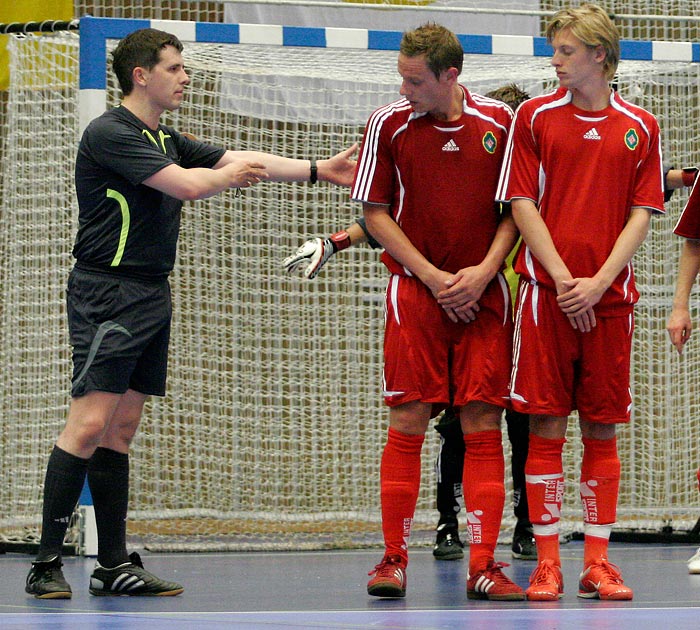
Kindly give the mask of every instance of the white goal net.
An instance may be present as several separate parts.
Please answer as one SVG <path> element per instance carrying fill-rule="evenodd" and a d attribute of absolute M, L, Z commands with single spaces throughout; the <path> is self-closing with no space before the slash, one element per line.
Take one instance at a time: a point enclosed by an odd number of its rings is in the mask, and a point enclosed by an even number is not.
<path fill-rule="evenodd" d="M 129 534 L 152 548 L 295 548 L 368 545 L 380 542 L 379 465 L 387 424 L 380 393 L 385 270 L 369 247 L 354 248 L 335 257 L 314 282 L 285 274 L 280 261 L 309 236 L 327 235 L 353 222 L 362 209 L 348 201 L 348 191 L 323 184 L 262 184 L 237 196 L 232 193 L 185 205 L 178 263 L 173 274 L 174 318 L 167 396 L 150 402 L 133 449 Z M 0 370 L 0 442 L 5 484 L 0 485 L 0 533 L 6 537 L 31 535 L 39 527 L 44 469 L 51 447 L 64 422 L 68 402 L 70 359 L 64 315 L 64 291 L 77 213 L 73 187 L 73 163 L 78 140 L 78 37 L 69 33 L 13 37 L 10 42 L 12 80 L 0 178 Z M 374 107 L 397 98 L 396 51 L 185 43 L 185 61 L 192 80 L 183 106 L 166 121 L 213 144 L 304 158 L 328 156 L 361 139 L 364 122 Z M 619 432 L 623 470 L 618 526 L 634 530 L 691 529 L 697 520 L 698 493 L 694 481 L 700 433 L 698 401 L 700 349 L 698 340 L 691 341 L 681 362 L 671 350 L 664 327 L 672 296 L 679 241 L 670 234 L 685 197 L 677 192 L 635 259 L 641 293 L 633 361 L 633 423 Z M 699 148 L 698 63 L 622 61 L 618 90 L 659 117 L 668 159 L 679 166 L 693 164 Z M 462 82 L 480 94 L 512 81 L 534 95 L 553 86 L 549 59 L 524 55 L 466 55 Z M 434 462 L 440 440 L 431 429 L 424 447 L 422 488 L 416 518 L 415 542 L 429 539 L 436 520 Z M 577 468 L 580 456 L 577 425 L 572 421 L 566 453 L 567 494 L 564 523 L 569 532 L 580 526 Z M 108 69 L 107 103 L 119 101 Z M 512 523 L 512 510 L 505 509 L 504 532 Z"/>

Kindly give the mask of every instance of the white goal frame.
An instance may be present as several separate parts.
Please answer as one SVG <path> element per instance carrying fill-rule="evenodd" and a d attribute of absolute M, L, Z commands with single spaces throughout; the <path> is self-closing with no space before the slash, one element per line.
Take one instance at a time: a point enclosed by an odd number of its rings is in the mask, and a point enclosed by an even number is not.
<path fill-rule="evenodd" d="M 172 458 L 166 475 L 160 476 L 159 459 L 134 457 L 135 470 L 141 471 L 141 460 L 149 459 L 138 479 L 152 482 L 156 515 L 150 505 L 131 511 L 132 523 L 143 522 L 144 539 L 152 540 L 151 521 L 170 521 L 176 529 L 188 519 L 206 521 L 216 539 L 221 521 L 235 521 L 233 548 L 256 548 L 287 544 L 281 538 L 288 533 L 294 538 L 288 549 L 327 546 L 364 544 L 368 537 L 354 535 L 356 524 L 369 522 L 374 542 L 380 531 L 374 497 L 379 475 L 374 473 L 385 423 L 378 382 L 381 359 L 381 288 L 385 273 L 373 252 L 360 248 L 338 257 L 313 283 L 282 273 L 280 259 L 304 238 L 342 227 L 359 210 L 344 202 L 332 187 L 286 184 L 267 192 L 263 187 L 238 200 L 225 195 L 208 203 L 188 206 L 185 233 L 217 256 L 213 269 L 216 291 L 208 291 L 208 302 L 203 302 L 202 286 L 194 284 L 210 259 L 199 259 L 192 240 L 183 239 L 180 261 L 172 280 L 178 282 L 177 299 L 188 296 L 186 316 L 181 302 L 176 309 L 178 324 L 188 325 L 185 351 L 196 360 L 173 374 L 168 395 L 148 409 L 136 447 L 149 456 L 163 445 L 164 459 L 176 450 L 180 459 Z M 658 374 L 632 383 L 645 415 L 621 432 L 624 481 L 636 484 L 618 512 L 621 528 L 689 530 L 694 525 L 697 491 L 692 488 L 700 438 L 700 429 L 691 425 L 700 414 L 692 393 L 700 390 L 695 372 L 687 368 L 683 374 L 670 349 L 660 322 L 671 298 L 678 243 L 667 236 L 670 217 L 663 220 L 664 239 L 651 235 L 638 254 L 646 268 L 652 267 L 654 282 L 640 281 L 641 298 L 638 307 L 638 329 L 645 340 L 633 361 L 646 364 L 651 354 Z M 324 28 L 85 17 L 80 20 L 78 81 L 64 89 L 70 105 L 58 106 L 70 133 L 83 128 L 115 99 L 114 83 L 107 69 L 108 49 L 119 39 L 137 28 L 152 27 L 172 32 L 184 42 L 209 43 L 241 44 L 239 58 L 247 48 L 250 58 L 258 58 L 257 46 L 270 53 L 269 69 L 284 57 L 293 66 L 301 50 L 336 49 L 325 54 L 347 57 L 338 51 L 354 51 L 371 59 L 383 51 L 397 51 L 401 32 L 343 28 Z M 269 296 L 281 290 L 285 297 L 268 309 L 273 317 L 285 316 L 281 331 L 275 318 L 269 332 L 264 322 L 257 330 L 271 339 L 261 359 L 247 350 L 248 337 L 231 352 L 238 352 L 235 373 L 218 374 L 206 356 L 208 348 L 200 348 L 198 324 L 210 325 L 207 312 L 201 313 L 201 303 L 229 306 L 243 277 L 264 283 Z M 652 91 L 681 104 L 681 94 L 691 93 L 689 76 L 695 77 L 700 56 L 700 43 L 622 41 L 622 61 L 669 62 L 656 67 L 683 66 L 684 70 L 661 78 Z M 274 128 L 266 137 L 266 149 L 296 156 L 322 156 L 345 146 L 345 131 L 316 137 L 328 118 L 312 119 L 314 126 L 291 132 L 279 129 L 261 113 L 257 121 Z M 460 34 L 466 55 L 506 56 L 500 66 L 511 66 L 514 58 L 551 57 L 551 50 L 543 37 Z M 32 284 L 34 276 L 22 267 L 25 251 L 37 252 L 32 226 L 57 213 L 54 208 L 21 200 L 25 187 L 8 188 L 8 198 L 16 192 L 20 203 L 43 212 L 23 229 L 23 249 L 11 249 L 6 255 L 16 269 L 8 272 L 3 304 L 12 304 L 24 283 Z M 681 109 L 681 115 L 667 107 L 663 116 L 677 127 L 669 136 L 677 166 L 687 166 L 689 157 L 697 155 L 698 119 L 693 109 Z M 266 427 L 281 419 L 285 428 L 276 435 L 261 434 L 254 445 L 246 443 L 244 455 L 227 469 L 208 470 L 207 454 L 223 447 L 235 452 L 239 422 Z M 269 306 L 254 293 L 247 292 L 244 299 L 222 314 L 224 334 L 206 339 L 224 349 L 239 342 L 237 322 L 244 322 L 250 311 Z M 242 498 L 224 511 L 213 501 L 207 502 L 198 491 L 188 495 L 192 504 L 177 504 L 175 484 L 190 486 L 201 477 L 212 476 L 206 495 L 211 495 L 223 483 Z M 425 472 L 418 516 L 421 526 L 434 526 L 434 477 L 428 469 L 436 452 L 436 437 L 432 431 L 424 449 Z M 579 525 L 581 512 L 577 501 L 576 464 L 581 458 L 576 440 L 570 439 L 567 472 L 566 528 Z M 61 291 L 59 281 L 28 306 L 35 321 L 43 315 L 43 300 L 50 299 L 52 331 L 64 328 L 55 294 Z M 62 193 L 68 200 L 61 209 L 66 217 L 75 215 L 74 200 L 64 183 L 63 174 L 71 169 L 72 142 L 65 149 L 50 181 L 62 181 Z M 44 400 L 21 410 L 22 414 L 47 416 L 59 423 L 66 390 L 52 386 L 49 413 L 43 413 Z M 292 471 L 274 486 L 275 492 L 258 492 L 247 485 L 262 466 L 274 475 L 281 466 Z M 33 89 L 16 97 L 20 108 L 25 98 L 32 113 L 40 122 L 44 95 L 57 91 L 51 83 L 40 92 Z M 333 308 L 357 308 L 372 302 L 368 317 L 334 319 Z M 44 388 L 35 384 L 39 373 L 45 374 L 41 355 L 26 387 L 22 379 L 12 386 L 21 401 L 27 387 Z M 205 125 L 191 130 L 182 126 L 197 123 L 197 108 L 191 116 L 183 114 L 177 127 L 207 138 L 214 132 Z M 314 389 L 313 376 L 297 378 L 295 371 L 318 365 L 326 374 Z M 216 412 L 222 429 L 200 430 L 199 418 Z M 43 435 L 32 448 L 32 462 L 39 462 L 51 436 Z M 51 252 L 60 249 L 61 265 L 69 263 L 68 237 L 58 245 L 48 240 Z M 691 342 L 684 354 L 686 365 L 700 364 L 700 353 Z M 339 487 L 343 508 L 336 511 L 336 501 L 314 501 L 314 496 L 327 496 Z M 193 457 L 181 444 L 190 446 L 191 439 L 201 450 L 194 466 L 183 458 Z M 270 218 L 253 225 L 252 215 L 263 202 Z M 246 141 L 257 147 L 259 128 L 243 128 Z M 261 393 L 275 401 L 263 415 L 258 407 Z M 232 382 L 246 397 L 219 395 Z M 248 366 L 269 371 L 274 377 L 259 378 L 248 373 Z M 54 379 L 63 377 L 65 365 L 50 363 Z M 504 537 L 513 521 L 512 512 L 507 507 L 504 513 Z M 169 433 L 171 425 L 192 432 L 183 443 L 182 435 Z M 234 119 L 216 110 L 215 114 L 234 126 L 249 113 Z M 0 238 L 0 249 L 15 242 L 12 231 Z M 37 124 L 16 129 L 9 144 L 17 144 L 23 129 L 34 129 Z M 311 535 L 300 529 L 313 508 Z M 307 68 L 317 73 L 324 62 L 318 55 Z M 22 355 L 10 348 L 6 355 L 19 366 Z M 227 350 L 216 355 L 227 370 L 230 357 Z M 673 211 L 678 211 L 683 195 L 678 192 L 672 202 Z M 215 455 L 226 465 L 232 458 L 224 451 Z M 25 332 L 25 324 L 20 321 L 7 330 Z M 195 391 L 188 375 L 199 369 Z M 184 408 L 184 397 L 191 392 L 195 402 Z M 222 83 L 207 85 L 218 97 Z M 491 73 L 489 81 L 503 81 L 502 73 Z M 164 429 L 164 433 L 150 433 L 149 423 Z M 306 493 L 305 502 L 297 503 L 297 489 Z M 542 59 L 534 63 L 549 73 L 548 63 Z M 38 161 L 39 168 L 23 168 L 22 172 L 42 171 L 43 162 Z M 255 388 L 262 382 L 273 385 L 270 391 Z M 373 74 L 366 80 L 368 91 L 377 79 Z M 664 88 L 675 80 L 684 90 Z M 313 478 L 301 470 L 313 463 Z M 265 494 L 265 504 L 247 500 Z M 217 430 L 226 430 L 225 440 L 217 440 Z M 352 143 L 360 123 L 352 122 Z M 276 47 L 286 48 L 286 55 L 277 55 Z M 465 83 L 472 89 L 472 77 L 465 75 Z M 281 369 L 271 369 L 270 361 L 280 363 Z M 653 327 L 645 324 L 649 315 L 654 317 Z M 281 137 L 280 133 L 291 142 L 277 145 Z M 673 428 L 673 440 L 662 437 Z M 393 75 L 389 76 L 389 90 L 394 90 Z M 7 308 L 3 316 L 9 321 L 12 315 Z M 214 225 L 225 212 L 228 219 Z M 67 80 L 73 70 L 60 73 Z M 31 503 L 32 515 L 36 509 L 34 495 Z M 323 456 L 312 460 L 320 447 Z M 472 72 L 483 65 L 472 62 Z M 254 229 L 254 244 L 247 242 Z M 170 548 L 191 548 L 177 543 Z M 573 439 L 578 430 L 571 422 Z M 41 332 L 40 322 L 31 330 Z M 14 408 L 8 393 L 8 409 Z M 276 450 L 266 451 L 271 441 Z M 326 423 L 317 433 L 317 423 Z M 351 290 L 343 285 L 355 282 Z M 344 441 L 351 430 L 354 437 Z"/>
<path fill-rule="evenodd" d="M 88 16 L 80 19 L 80 130 L 104 111 L 106 94 L 107 39 L 118 39 L 135 30 L 142 28 L 154 28 L 173 33 L 183 42 L 274 45 L 292 47 L 310 47 L 379 50 L 398 50 L 402 33 L 398 31 L 329 27 L 306 27 L 274 25 L 218 23 L 116 18 L 96 18 Z M 513 35 L 479 35 L 457 34 L 466 54 L 497 54 L 547 57 L 552 54 L 545 37 Z M 621 60 L 656 61 L 679 61 L 700 62 L 700 43 L 622 40 L 621 45 Z"/>

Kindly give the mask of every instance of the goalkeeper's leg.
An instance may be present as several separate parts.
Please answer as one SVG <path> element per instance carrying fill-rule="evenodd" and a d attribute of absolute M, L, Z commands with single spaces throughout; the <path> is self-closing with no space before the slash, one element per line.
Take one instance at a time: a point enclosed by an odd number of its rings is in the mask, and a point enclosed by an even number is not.
<path fill-rule="evenodd" d="M 433 551 L 434 558 L 441 560 L 451 560 L 463 558 L 463 545 L 459 537 L 458 528 L 458 514 L 463 506 L 462 483 L 462 477 L 465 448 L 459 418 L 452 408 L 448 408 L 441 417 L 435 428 L 440 435 L 441 447 L 436 463 L 437 491 L 437 507 L 439 514 L 436 541 Z"/>
<path fill-rule="evenodd" d="M 525 465 L 527 458 L 529 439 L 529 415 L 506 409 L 505 416 L 509 440 L 511 445 L 511 467 L 513 486 L 513 508 L 516 519 L 511 548 L 511 553 L 514 558 L 526 560 L 537 560 L 537 553 L 532 526 L 529 520 L 527 494 L 525 484 Z"/>

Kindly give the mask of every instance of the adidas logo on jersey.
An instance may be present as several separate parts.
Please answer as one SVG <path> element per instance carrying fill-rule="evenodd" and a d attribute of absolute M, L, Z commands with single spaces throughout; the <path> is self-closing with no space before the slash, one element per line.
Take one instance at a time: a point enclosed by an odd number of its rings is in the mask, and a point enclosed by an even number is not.
<path fill-rule="evenodd" d="M 598 133 L 595 127 L 593 127 L 588 131 L 584 134 L 583 138 L 589 140 L 599 140 L 602 138 L 601 137 Z"/>
<path fill-rule="evenodd" d="M 442 147 L 442 151 L 454 152 L 460 150 L 458 146 L 453 139 L 451 139 Z"/>

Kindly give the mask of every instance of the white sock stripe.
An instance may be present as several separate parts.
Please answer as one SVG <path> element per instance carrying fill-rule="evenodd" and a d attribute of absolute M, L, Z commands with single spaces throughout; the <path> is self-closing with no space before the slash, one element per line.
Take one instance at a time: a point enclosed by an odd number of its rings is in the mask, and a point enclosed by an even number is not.
<path fill-rule="evenodd" d="M 609 540 L 614 523 L 612 524 L 599 525 L 599 524 L 584 523 L 584 533 L 586 536 L 590 536 L 599 538 Z"/>
<path fill-rule="evenodd" d="M 533 534 L 536 536 L 550 536 L 559 534 L 559 521 L 551 524 L 543 525 L 537 524 L 533 524 Z"/>
<path fill-rule="evenodd" d="M 526 482 L 533 484 L 541 483 L 552 480 L 563 479 L 563 472 L 556 473 L 541 475 L 526 475 Z"/>

